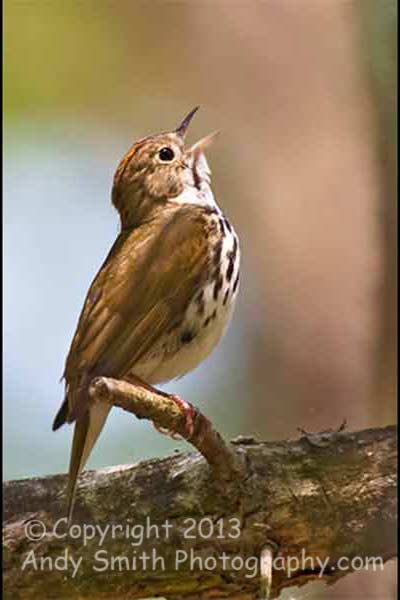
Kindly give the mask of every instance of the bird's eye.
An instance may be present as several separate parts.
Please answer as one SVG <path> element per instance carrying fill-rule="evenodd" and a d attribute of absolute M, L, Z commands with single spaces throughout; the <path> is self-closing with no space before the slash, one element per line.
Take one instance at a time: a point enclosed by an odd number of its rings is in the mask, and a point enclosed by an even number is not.
<path fill-rule="evenodd" d="M 161 161 L 165 162 L 169 162 L 173 160 L 175 156 L 174 151 L 169 147 L 163 147 L 159 152 L 159 157 Z"/>

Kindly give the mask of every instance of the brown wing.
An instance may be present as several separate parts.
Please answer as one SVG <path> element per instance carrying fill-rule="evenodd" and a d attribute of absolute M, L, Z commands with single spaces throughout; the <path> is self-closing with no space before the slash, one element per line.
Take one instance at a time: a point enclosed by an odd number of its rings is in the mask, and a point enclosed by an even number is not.
<path fill-rule="evenodd" d="M 179 319 L 201 284 L 208 278 L 210 267 L 209 236 L 212 225 L 201 207 L 187 206 L 180 207 L 170 206 L 152 220 L 131 231 L 120 234 L 89 290 L 66 363 L 65 376 L 68 392 L 69 420 L 73 420 L 85 407 L 85 386 L 96 375 L 120 377 L 147 354 L 163 334 Z"/>

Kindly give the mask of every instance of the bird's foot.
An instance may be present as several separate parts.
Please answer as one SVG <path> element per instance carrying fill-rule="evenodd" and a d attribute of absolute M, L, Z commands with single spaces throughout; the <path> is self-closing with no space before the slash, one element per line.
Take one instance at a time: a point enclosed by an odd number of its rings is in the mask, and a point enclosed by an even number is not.
<path fill-rule="evenodd" d="M 195 410 L 193 406 L 189 403 L 184 400 L 177 395 L 173 394 L 167 394 L 164 392 L 163 394 L 175 403 L 176 403 L 185 416 L 185 435 L 183 437 L 175 432 L 171 431 L 167 429 L 161 428 L 154 424 L 155 428 L 158 432 L 168 436 L 175 440 L 187 439 L 188 440 L 193 436 L 194 430 L 194 418 Z"/>
<path fill-rule="evenodd" d="M 178 405 L 178 406 L 185 415 L 185 428 L 186 438 L 189 439 L 193 436 L 194 430 L 194 420 L 195 410 L 192 404 L 188 403 L 177 395 L 170 395 L 169 398 Z"/>
<path fill-rule="evenodd" d="M 194 420 L 195 410 L 193 406 L 178 396 L 158 389 L 150 384 L 149 384 L 134 374 L 130 373 L 126 378 L 126 380 L 145 389 L 167 398 L 177 404 L 180 409 L 185 415 L 185 433 L 183 439 L 189 440 L 193 435 L 194 431 Z M 178 440 L 182 439 L 180 435 L 175 432 L 169 430 L 158 426 L 154 424 L 155 429 L 159 432 L 172 438 L 173 439 Z"/>
<path fill-rule="evenodd" d="M 182 439 L 180 435 L 168 429 L 161 427 L 160 427 L 155 423 L 153 421 L 153 425 L 157 432 L 161 434 L 169 437 L 172 439 L 176 440 L 180 440 Z"/>

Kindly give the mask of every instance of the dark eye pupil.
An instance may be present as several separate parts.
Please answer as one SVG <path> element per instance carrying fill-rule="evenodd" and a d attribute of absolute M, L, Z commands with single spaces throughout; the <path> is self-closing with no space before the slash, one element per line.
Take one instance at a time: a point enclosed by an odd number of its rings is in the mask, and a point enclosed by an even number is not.
<path fill-rule="evenodd" d="M 174 157 L 174 153 L 172 149 L 168 147 L 163 147 L 159 152 L 159 156 L 162 161 L 172 161 Z"/>

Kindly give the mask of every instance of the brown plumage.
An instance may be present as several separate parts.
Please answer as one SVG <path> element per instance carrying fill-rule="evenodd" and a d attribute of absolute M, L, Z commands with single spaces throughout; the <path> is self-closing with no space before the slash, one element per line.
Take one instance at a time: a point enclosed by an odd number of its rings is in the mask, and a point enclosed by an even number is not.
<path fill-rule="evenodd" d="M 54 421 L 54 430 L 65 422 L 76 422 L 70 466 L 69 502 L 71 515 L 77 477 L 83 467 L 108 415 L 109 407 L 98 404 L 91 407 L 88 396 L 88 386 L 93 378 L 100 375 L 124 379 L 139 377 L 151 385 L 183 374 L 198 364 L 214 347 L 229 320 L 232 303 L 222 302 L 229 290 L 223 290 L 223 269 L 218 269 L 218 278 L 215 282 L 215 253 L 231 268 L 233 248 L 238 246 L 233 232 L 224 252 L 225 234 L 221 233 L 221 215 L 212 198 L 207 167 L 200 143 L 188 150 L 184 149 L 184 135 L 192 113 L 175 132 L 147 138 L 134 145 L 121 162 L 115 175 L 112 200 L 121 216 L 121 231 L 88 292 L 66 362 L 64 376 L 66 384 L 66 398 Z M 204 322 L 212 317 L 216 320 L 218 304 L 221 304 L 221 319 L 213 334 L 205 333 Z M 199 291 L 201 295 L 202 314 L 199 316 Z M 207 305 L 205 293 L 209 290 L 210 301 Z"/>

